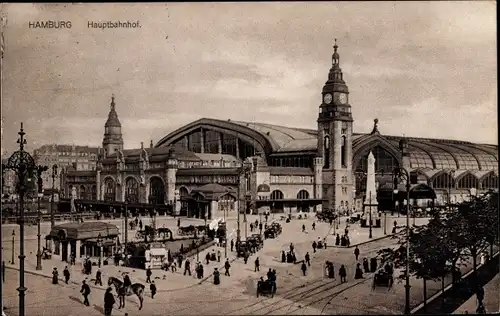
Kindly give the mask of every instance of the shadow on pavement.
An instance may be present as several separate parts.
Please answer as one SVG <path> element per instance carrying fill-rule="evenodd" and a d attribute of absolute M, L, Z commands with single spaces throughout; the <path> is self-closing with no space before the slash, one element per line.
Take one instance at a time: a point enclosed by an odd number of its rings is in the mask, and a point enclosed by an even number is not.
<path fill-rule="evenodd" d="M 73 296 L 69 296 L 70 299 L 78 303 L 83 304 L 83 300 L 80 299 Z"/>
<path fill-rule="evenodd" d="M 104 315 L 104 309 L 100 306 L 98 306 L 94 304 L 93 307 L 95 310 Z"/>

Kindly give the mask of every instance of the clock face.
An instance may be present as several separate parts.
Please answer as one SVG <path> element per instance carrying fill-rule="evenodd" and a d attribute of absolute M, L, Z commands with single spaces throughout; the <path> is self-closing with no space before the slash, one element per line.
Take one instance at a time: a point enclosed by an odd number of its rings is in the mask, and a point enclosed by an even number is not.
<path fill-rule="evenodd" d="M 328 93 L 324 95 L 324 101 L 326 104 L 330 104 L 332 101 L 332 95 Z"/>
<path fill-rule="evenodd" d="M 346 104 L 347 102 L 347 95 L 345 93 L 341 93 L 340 95 L 339 93 L 339 102 L 342 104 Z"/>

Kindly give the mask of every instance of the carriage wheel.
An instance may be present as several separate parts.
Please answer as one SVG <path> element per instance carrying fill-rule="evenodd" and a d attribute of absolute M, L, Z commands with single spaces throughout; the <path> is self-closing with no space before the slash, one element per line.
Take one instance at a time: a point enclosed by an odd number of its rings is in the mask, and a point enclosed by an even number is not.
<path fill-rule="evenodd" d="M 183 234 L 183 230 L 179 229 L 178 228 L 177 233 L 178 235 L 182 236 Z"/>

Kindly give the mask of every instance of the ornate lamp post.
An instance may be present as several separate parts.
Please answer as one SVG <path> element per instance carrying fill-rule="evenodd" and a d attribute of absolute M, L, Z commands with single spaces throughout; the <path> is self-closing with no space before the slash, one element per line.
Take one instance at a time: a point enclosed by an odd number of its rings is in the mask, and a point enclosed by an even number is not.
<path fill-rule="evenodd" d="M 410 205 L 409 201 L 410 197 L 410 176 L 408 171 L 404 168 L 399 167 L 393 171 L 394 177 L 394 195 L 397 195 L 398 191 L 398 184 L 401 182 L 405 182 L 406 196 L 407 203 L 406 204 L 407 209 L 406 212 L 406 225 L 407 229 L 406 242 L 406 257 L 405 294 L 405 314 L 408 315 L 410 314 L 410 276 L 409 272 L 410 254 Z M 403 156 L 405 155 L 405 151 L 408 146 L 407 140 L 402 138 L 399 143 L 399 147 Z"/>
<path fill-rule="evenodd" d="M 125 255 L 127 251 L 128 233 L 128 199 L 126 199 L 124 203 L 124 207 L 122 208 L 122 212 L 124 212 L 124 231 L 125 233 L 124 240 L 125 250 L 124 248 Z"/>
<path fill-rule="evenodd" d="M 247 182 L 246 180 L 251 169 L 251 163 L 245 160 L 242 165 L 238 170 L 238 193 L 237 191 L 238 199 L 237 221 L 237 239 L 236 244 L 238 245 L 241 240 L 240 219 L 240 210 L 243 209 L 245 213 L 244 212 L 245 219 L 246 221 L 246 211 L 245 207 L 242 207 L 241 190 L 240 188 L 241 184 L 241 177 L 243 176 L 245 180 L 245 184 Z M 245 185 L 245 192 L 246 190 L 247 189 Z"/>
<path fill-rule="evenodd" d="M 99 267 L 100 267 L 102 263 L 103 251 L 103 242 L 100 232 L 97 237 L 97 245 L 99 249 Z"/>
<path fill-rule="evenodd" d="M 42 266 L 41 237 L 41 212 L 40 201 L 43 196 L 43 181 L 41 176 L 43 172 L 48 170 L 48 166 L 37 166 L 36 170 L 37 174 L 38 193 L 37 200 L 37 256 L 37 261 L 36 270 L 42 270 Z"/>
<path fill-rule="evenodd" d="M 51 205 L 51 209 L 50 213 L 51 219 L 51 230 L 55 225 L 54 212 L 55 204 L 54 200 L 55 182 L 55 177 L 57 176 L 58 168 L 58 167 L 55 163 L 52 167 L 52 188 Z"/>
<path fill-rule="evenodd" d="M 26 191 L 25 180 L 36 168 L 34 160 L 32 156 L 24 150 L 24 146 L 27 143 L 24 137 L 25 133 L 23 127 L 23 123 L 21 123 L 21 127 L 19 133 L 19 138 L 17 142 L 19 145 L 19 150 L 12 154 L 9 158 L 7 164 L 2 166 L 2 170 L 6 170 L 10 169 L 15 171 L 18 177 L 19 209 L 19 218 L 18 222 L 20 226 L 20 254 L 19 256 L 20 264 L 19 275 L 20 273 L 18 293 L 19 291 L 19 316 L 25 316 L 25 292 L 27 289 L 24 285 L 24 262 L 25 258 L 24 251 L 24 204 L 25 193 Z"/>

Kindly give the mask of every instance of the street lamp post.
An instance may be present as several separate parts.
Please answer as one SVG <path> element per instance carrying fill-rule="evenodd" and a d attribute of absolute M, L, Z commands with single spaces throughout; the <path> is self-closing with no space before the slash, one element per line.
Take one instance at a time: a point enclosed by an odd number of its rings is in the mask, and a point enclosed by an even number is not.
<path fill-rule="evenodd" d="M 41 176 L 43 172 L 48 170 L 48 166 L 38 166 L 36 170 L 37 172 L 38 195 L 37 198 L 37 256 L 37 261 L 36 270 L 42 270 L 42 262 L 41 241 L 41 212 L 40 201 L 43 196 L 43 181 Z"/>
<path fill-rule="evenodd" d="M 385 235 L 387 234 L 386 229 L 386 222 L 387 216 L 386 216 L 387 214 L 385 210 L 384 211 L 384 235 Z"/>
<path fill-rule="evenodd" d="M 124 218 L 125 216 L 124 223 L 124 230 L 125 234 L 124 239 L 124 249 L 125 255 L 127 252 L 128 234 L 128 206 L 127 199 L 124 203 L 124 208 L 121 209 L 124 211 Z"/>
<path fill-rule="evenodd" d="M 227 258 L 227 229 L 226 214 L 228 206 L 227 204 L 224 208 L 223 216 L 224 218 L 225 227 L 224 236 L 225 254 L 225 258 Z"/>
<path fill-rule="evenodd" d="M 102 263 L 103 251 L 102 238 L 100 232 L 97 237 L 97 245 L 99 249 L 99 265 L 99 269 Z"/>
<path fill-rule="evenodd" d="M 12 256 L 11 263 L 14 264 L 15 262 L 15 230 L 13 230 L 12 233 Z"/>
<path fill-rule="evenodd" d="M 25 218 L 24 201 L 26 189 L 25 182 L 26 177 L 31 175 L 36 168 L 35 162 L 32 156 L 24 150 L 24 146 L 27 143 L 24 137 L 25 133 L 23 127 L 23 123 L 21 123 L 20 131 L 18 132 L 19 138 L 17 142 L 19 145 L 19 150 L 15 152 L 10 156 L 6 165 L 2 165 L 2 171 L 7 169 L 14 170 L 18 177 L 19 209 L 19 218 L 18 222 L 20 227 L 20 253 L 18 257 L 20 261 L 19 276 L 19 288 L 17 289 L 19 293 L 19 316 L 25 316 L 25 292 L 27 289 L 24 285 L 25 270 L 24 259 L 25 261 L 24 248 L 24 224 Z"/>
<path fill-rule="evenodd" d="M 410 310 L 410 276 L 409 272 L 410 256 L 410 205 L 409 201 L 410 197 L 410 177 L 408 172 L 405 168 L 399 167 L 394 170 L 394 195 L 397 195 L 398 191 L 398 185 L 400 181 L 404 181 L 405 183 L 407 207 L 406 214 L 406 225 L 407 229 L 406 240 L 406 260 L 405 291 L 405 315 L 409 315 L 411 311 Z M 404 157 L 405 151 L 408 147 L 408 143 L 406 139 L 401 139 L 399 143 L 399 147 Z"/>
<path fill-rule="evenodd" d="M 55 178 L 57 175 L 58 166 L 55 163 L 52 167 L 52 186 L 50 210 L 51 222 L 51 230 L 55 225 L 54 211 L 55 205 L 54 199 L 55 193 Z"/>

